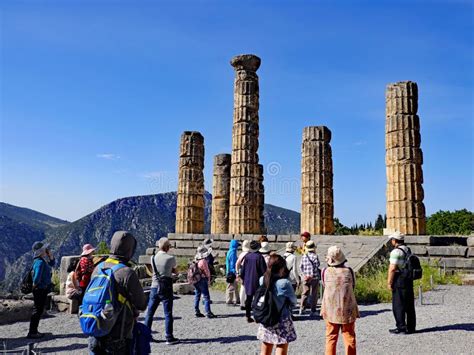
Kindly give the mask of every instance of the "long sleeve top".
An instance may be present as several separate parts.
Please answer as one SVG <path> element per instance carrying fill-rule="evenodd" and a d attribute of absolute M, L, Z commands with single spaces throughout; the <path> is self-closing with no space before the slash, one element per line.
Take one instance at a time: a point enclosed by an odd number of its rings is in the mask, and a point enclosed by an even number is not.
<path fill-rule="evenodd" d="M 287 278 L 281 278 L 276 281 L 273 287 L 272 291 L 275 296 L 276 294 L 275 302 L 277 306 L 278 310 L 281 310 L 281 314 L 280 319 L 282 319 L 290 317 L 290 310 L 293 306 L 297 304 L 297 298 L 291 283 Z M 262 285 L 264 279 L 262 276 L 259 281 L 260 285 Z"/>
<path fill-rule="evenodd" d="M 51 281 L 51 269 L 55 264 L 55 259 L 48 260 L 48 262 L 42 258 L 35 258 L 33 264 L 33 286 L 35 286 L 39 289 L 46 289 L 50 287 Z"/>
<path fill-rule="evenodd" d="M 292 284 L 296 284 L 298 283 L 300 278 L 297 263 L 297 256 L 292 253 L 286 252 L 283 257 L 285 258 L 288 270 L 289 270 L 289 279 Z"/>
<path fill-rule="evenodd" d="M 255 293 L 258 286 L 260 277 L 264 274 L 267 268 L 266 262 L 261 254 L 257 252 L 250 252 L 245 256 L 245 260 L 240 272 L 240 277 L 242 278 L 244 287 L 247 295 L 252 295 Z"/>
<path fill-rule="evenodd" d="M 230 243 L 230 248 L 226 255 L 226 273 L 232 273 L 236 274 L 237 251 L 238 245 L 238 241 L 233 239 Z"/>
<path fill-rule="evenodd" d="M 319 278 L 319 268 L 320 264 L 318 256 L 315 253 L 311 252 L 306 253 L 308 254 L 303 255 L 302 260 L 301 258 L 300 269 L 301 273 L 306 277 Z"/>
<path fill-rule="evenodd" d="M 209 269 L 208 262 L 204 259 L 200 259 L 198 262 L 198 267 L 201 271 L 204 276 L 209 280 L 209 283 L 211 280 L 211 274 Z"/>
<path fill-rule="evenodd" d="M 237 260 L 236 265 L 236 269 L 239 274 L 240 272 L 241 266 L 243 265 L 244 259 L 248 252 L 241 252 L 238 257 Z"/>

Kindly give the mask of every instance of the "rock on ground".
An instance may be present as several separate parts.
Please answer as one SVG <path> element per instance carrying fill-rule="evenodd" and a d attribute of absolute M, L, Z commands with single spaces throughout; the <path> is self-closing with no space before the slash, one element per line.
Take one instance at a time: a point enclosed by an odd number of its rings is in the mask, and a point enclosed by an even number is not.
<path fill-rule="evenodd" d="M 423 306 L 417 305 L 417 333 L 412 335 L 390 335 L 387 329 L 395 327 L 390 304 L 360 305 L 361 317 L 356 324 L 358 354 L 472 354 L 472 344 L 474 344 L 474 286 L 439 286 L 437 290 L 426 294 Z M 220 354 L 225 353 L 254 354 L 258 353 L 260 344 L 256 337 L 258 325 L 248 324 L 239 308 L 224 305 L 224 295 L 220 292 L 212 292 L 213 301 L 212 310 L 219 317 L 215 319 L 194 319 L 193 296 L 181 296 L 175 303 L 175 336 L 182 340 L 181 345 L 167 346 L 164 341 L 164 325 L 162 307 L 158 309 L 153 326 L 153 337 L 159 341 L 152 344 L 153 354 Z M 36 346 L 44 353 L 58 353 L 81 354 L 86 353 L 87 340 L 82 334 L 76 316 L 62 313 L 56 313 L 41 321 L 39 331 L 51 333 Z M 290 345 L 290 354 L 320 354 L 324 352 L 324 336 L 325 328 L 323 320 L 311 320 L 306 316 L 295 322 L 298 339 Z M 0 326 L 0 350 L 5 340 L 9 348 L 24 346 L 30 341 L 24 338 L 28 330 L 28 322 L 19 322 Z M 338 345 L 338 353 L 344 354 L 342 340 Z"/>

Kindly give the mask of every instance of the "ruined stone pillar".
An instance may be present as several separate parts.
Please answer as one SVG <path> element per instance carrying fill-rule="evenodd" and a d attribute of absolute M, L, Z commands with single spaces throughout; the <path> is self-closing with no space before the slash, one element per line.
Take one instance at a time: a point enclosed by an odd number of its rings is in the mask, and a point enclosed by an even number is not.
<path fill-rule="evenodd" d="M 258 156 L 259 118 L 258 112 L 259 106 L 259 84 L 256 72 L 260 65 L 260 58 L 254 55 L 238 55 L 231 60 L 231 65 L 235 68 L 234 95 L 233 130 L 232 143 L 232 156 L 230 194 L 229 223 L 229 233 L 235 234 L 244 233 L 260 233 L 258 199 Z"/>
<path fill-rule="evenodd" d="M 301 191 L 302 197 L 301 220 L 301 231 L 307 231 L 312 234 L 334 234 L 334 226 L 333 179 L 332 154 L 330 143 L 331 137 L 331 132 L 326 126 L 313 126 L 309 127 L 305 127 L 303 131 L 302 156 L 302 186 Z"/>
<path fill-rule="evenodd" d="M 262 164 L 258 164 L 257 166 L 258 172 L 258 193 L 257 197 L 258 215 L 259 233 L 261 234 L 265 234 L 267 233 L 265 224 L 264 213 L 265 194 L 264 183 L 264 175 L 263 177 L 264 168 Z"/>
<path fill-rule="evenodd" d="M 212 208 L 211 223 L 211 234 L 229 234 L 229 205 L 230 183 L 231 155 L 229 154 L 219 154 L 214 157 L 213 186 Z"/>
<path fill-rule="evenodd" d="M 386 213 L 387 217 L 387 229 L 388 233 L 395 231 L 410 235 L 420 235 L 425 234 L 426 225 L 424 199 L 422 166 L 423 158 L 421 149 L 420 122 L 417 114 L 418 104 L 418 91 L 417 84 L 410 81 L 388 84 L 386 91 L 386 141 L 386 163 L 387 185 L 386 195 L 387 199 Z"/>
<path fill-rule="evenodd" d="M 204 177 L 203 173 L 204 163 L 204 137 L 198 132 L 185 131 L 181 137 L 179 167 L 176 219 L 175 233 L 204 233 Z"/>

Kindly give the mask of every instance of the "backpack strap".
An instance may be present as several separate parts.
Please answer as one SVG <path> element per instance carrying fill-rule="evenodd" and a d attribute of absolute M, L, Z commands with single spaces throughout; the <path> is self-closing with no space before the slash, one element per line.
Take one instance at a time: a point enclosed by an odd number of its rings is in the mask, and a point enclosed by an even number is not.
<path fill-rule="evenodd" d="M 351 274 L 353 283 L 353 289 L 355 289 L 355 275 L 353 269 L 350 267 L 346 267 L 350 270 Z"/>
<path fill-rule="evenodd" d="M 158 272 L 155 261 L 155 257 L 156 253 L 155 254 L 155 250 L 154 248 L 153 254 L 151 258 L 152 263 L 152 267 L 155 274 L 157 274 L 157 275 L 158 280 L 161 276 L 162 275 Z"/>

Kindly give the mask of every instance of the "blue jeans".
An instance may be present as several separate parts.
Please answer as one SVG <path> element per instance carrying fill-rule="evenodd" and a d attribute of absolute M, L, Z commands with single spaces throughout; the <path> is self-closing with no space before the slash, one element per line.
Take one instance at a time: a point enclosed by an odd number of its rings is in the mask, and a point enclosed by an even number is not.
<path fill-rule="evenodd" d="M 173 338 L 173 316 L 172 312 L 173 308 L 173 296 L 167 298 L 161 297 L 158 293 L 158 289 L 155 287 L 150 289 L 149 299 L 145 321 L 145 325 L 151 329 L 152 327 L 153 317 L 161 301 L 163 303 L 163 307 L 165 319 L 165 336 L 167 340 Z"/>
<path fill-rule="evenodd" d="M 208 278 L 204 278 L 194 285 L 195 289 L 195 293 L 194 304 L 195 312 L 198 313 L 200 312 L 199 308 L 199 304 L 202 294 L 204 303 L 205 313 L 207 314 L 211 313 L 210 304 L 210 295 L 209 291 Z"/>

